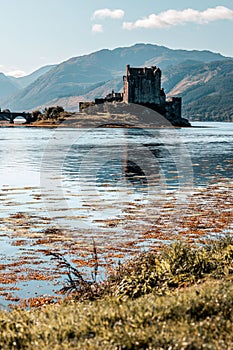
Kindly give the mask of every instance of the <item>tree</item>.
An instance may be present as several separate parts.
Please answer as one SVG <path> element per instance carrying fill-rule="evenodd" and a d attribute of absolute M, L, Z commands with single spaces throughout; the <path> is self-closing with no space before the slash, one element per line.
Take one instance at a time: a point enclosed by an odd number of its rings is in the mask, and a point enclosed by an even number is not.
<path fill-rule="evenodd" d="M 38 120 L 42 119 L 43 115 L 42 115 L 41 111 L 37 110 L 33 111 L 32 110 L 31 117 L 31 122 L 34 122 Z"/>
<path fill-rule="evenodd" d="M 60 106 L 55 106 L 57 107 L 51 107 L 45 108 L 45 115 L 46 119 L 59 119 L 61 115 L 61 113 L 65 112 L 64 111 L 64 108 Z"/>

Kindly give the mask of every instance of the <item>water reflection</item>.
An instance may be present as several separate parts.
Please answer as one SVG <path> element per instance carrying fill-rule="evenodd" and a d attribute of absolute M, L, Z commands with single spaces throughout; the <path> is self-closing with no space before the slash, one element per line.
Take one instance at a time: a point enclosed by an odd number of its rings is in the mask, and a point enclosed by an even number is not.
<path fill-rule="evenodd" d="M 139 185 L 142 185 L 145 189 L 149 183 L 155 186 L 162 186 L 168 190 L 181 185 L 179 174 L 183 173 L 183 179 L 187 178 L 188 174 L 191 177 L 192 167 L 189 157 L 185 149 L 181 144 L 181 140 L 177 138 L 175 131 L 171 139 L 173 141 L 171 145 L 165 143 L 164 135 L 159 131 L 149 131 L 138 129 L 127 129 L 119 133 L 111 130 L 111 136 L 113 139 L 109 142 L 110 131 L 106 128 L 101 144 L 98 138 L 98 144 L 94 146 L 92 144 L 94 136 L 92 133 L 91 144 L 72 144 L 63 164 L 63 175 L 74 182 L 88 180 L 92 180 L 94 184 L 99 186 L 107 183 L 118 184 L 122 186 L 129 182 L 131 183 L 131 189 L 138 191 Z M 88 135 L 85 139 L 89 140 Z"/>

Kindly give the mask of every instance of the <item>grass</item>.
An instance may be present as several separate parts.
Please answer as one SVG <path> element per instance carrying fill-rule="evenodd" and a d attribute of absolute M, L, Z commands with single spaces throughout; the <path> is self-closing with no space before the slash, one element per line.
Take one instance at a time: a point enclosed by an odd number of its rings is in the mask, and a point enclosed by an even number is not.
<path fill-rule="evenodd" d="M 55 349 L 168 349 L 233 349 L 233 242 L 230 238 L 216 241 L 199 248 L 181 243 L 177 243 L 162 250 L 158 253 L 148 253 L 140 255 L 135 259 L 111 272 L 106 282 L 102 284 L 93 284 L 94 293 L 89 296 L 83 289 L 76 288 L 71 299 L 66 300 L 60 305 L 50 305 L 35 309 L 27 310 L 16 309 L 11 312 L 0 311 L 0 349 Z"/>

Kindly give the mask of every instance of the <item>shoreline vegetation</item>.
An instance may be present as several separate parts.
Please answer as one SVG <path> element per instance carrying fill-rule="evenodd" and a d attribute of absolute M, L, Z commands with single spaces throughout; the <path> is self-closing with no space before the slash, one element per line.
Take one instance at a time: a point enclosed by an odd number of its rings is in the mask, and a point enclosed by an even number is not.
<path fill-rule="evenodd" d="M 101 349 L 220 349 L 228 349 L 233 348 L 233 242 L 231 235 L 227 235 L 223 238 L 209 241 L 202 245 L 177 242 L 154 252 L 143 253 L 115 269 L 111 270 L 105 282 L 99 284 L 94 277 L 92 284 L 85 284 L 82 276 L 77 279 L 69 297 L 60 303 L 32 308 L 28 310 L 16 308 L 12 311 L 0 311 L 0 346 L 1 350 L 10 349 Z"/>

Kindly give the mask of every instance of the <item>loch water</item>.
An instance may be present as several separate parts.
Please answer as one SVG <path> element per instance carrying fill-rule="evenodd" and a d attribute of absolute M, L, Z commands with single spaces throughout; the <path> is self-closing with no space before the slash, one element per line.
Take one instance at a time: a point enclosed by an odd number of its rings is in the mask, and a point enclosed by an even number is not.
<path fill-rule="evenodd" d="M 79 233 L 82 232 L 82 240 L 86 235 L 105 235 L 104 239 L 106 244 L 109 230 L 115 234 L 114 240 L 123 240 L 126 229 L 116 224 L 128 219 L 127 213 L 143 208 L 144 204 L 148 207 L 160 206 L 165 202 L 170 203 L 170 198 L 176 199 L 183 206 L 197 189 L 205 188 L 214 183 L 233 183 L 233 123 L 201 122 L 192 122 L 193 128 L 144 130 L 140 129 L 88 129 L 38 128 L 17 126 L 9 128 L 2 126 L 0 137 L 0 197 L 1 201 L 0 222 L 0 256 L 1 262 L 0 295 L 0 304 L 7 306 L 6 297 L 10 295 L 26 298 L 33 296 L 54 294 L 55 285 L 64 280 L 64 276 L 49 280 L 36 277 L 37 267 L 31 268 L 34 262 L 43 270 L 48 270 L 50 261 L 42 249 L 59 249 L 60 240 L 42 241 L 46 234 L 48 227 L 53 228 L 56 236 L 56 228 L 62 228 L 66 232 L 73 232 L 72 238 L 65 233 L 66 244 L 64 251 L 68 254 L 69 239 L 79 241 Z M 20 276 L 12 277 L 15 273 L 15 266 L 21 262 Z M 140 229 L 145 223 L 140 217 Z M 108 222 L 108 227 L 104 226 L 104 221 Z M 149 247 L 141 243 L 141 248 Z M 147 216 L 147 211 L 140 216 Z M 149 215 L 153 218 L 153 213 Z"/>

